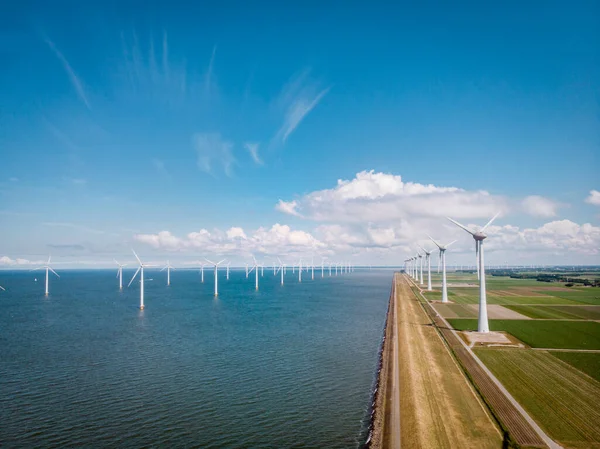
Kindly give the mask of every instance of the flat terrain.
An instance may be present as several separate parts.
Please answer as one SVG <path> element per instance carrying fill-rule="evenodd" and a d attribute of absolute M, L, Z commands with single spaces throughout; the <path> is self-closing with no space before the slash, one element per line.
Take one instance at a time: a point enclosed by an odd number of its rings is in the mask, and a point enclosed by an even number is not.
<path fill-rule="evenodd" d="M 508 332 L 531 347 L 540 348 L 575 349 L 600 349 L 600 323 L 593 321 L 538 320 L 489 320 L 490 330 Z M 448 321 L 456 330 L 477 330 L 477 319 L 449 319 Z"/>
<path fill-rule="evenodd" d="M 405 277 L 398 275 L 395 276 L 400 375 L 400 428 L 402 448 L 501 448 L 502 438 L 499 430 L 450 353 L 410 288 Z"/>
<path fill-rule="evenodd" d="M 600 383 L 545 351 L 538 351 L 514 349 L 475 349 L 475 353 L 490 369 L 509 391 L 551 437 L 565 447 L 572 448 L 600 448 Z"/>
<path fill-rule="evenodd" d="M 600 381 L 600 353 L 571 352 L 557 351 L 553 351 L 549 353 L 560 359 L 584 373 Z"/>
<path fill-rule="evenodd" d="M 600 306 L 586 305 L 557 306 L 543 305 L 536 306 L 526 305 L 507 305 L 505 307 L 534 319 L 562 319 L 585 320 L 600 320 Z"/>

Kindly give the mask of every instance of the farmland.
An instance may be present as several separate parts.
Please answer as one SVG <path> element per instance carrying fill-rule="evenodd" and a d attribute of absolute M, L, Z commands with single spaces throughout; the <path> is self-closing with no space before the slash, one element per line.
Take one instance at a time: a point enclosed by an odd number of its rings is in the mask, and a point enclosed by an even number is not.
<path fill-rule="evenodd" d="M 508 332 L 528 345 L 537 348 L 582 349 L 600 349 L 600 323 L 589 321 L 534 320 L 489 320 L 491 330 Z M 449 323 L 457 330 L 477 330 L 477 319 L 448 319 Z"/>
<path fill-rule="evenodd" d="M 600 306 L 545 306 L 517 305 L 506 305 L 505 307 L 534 319 L 563 319 L 586 320 L 600 320 Z"/>
<path fill-rule="evenodd" d="M 571 352 L 557 351 L 552 351 L 551 354 L 599 381 L 600 381 L 600 353 Z"/>
<path fill-rule="evenodd" d="M 564 446 L 574 448 L 600 448 L 600 400 L 600 383 L 583 374 L 578 370 L 545 351 L 539 351 L 512 349 L 476 349 L 475 353 L 490 369 L 509 391 L 551 437 Z"/>

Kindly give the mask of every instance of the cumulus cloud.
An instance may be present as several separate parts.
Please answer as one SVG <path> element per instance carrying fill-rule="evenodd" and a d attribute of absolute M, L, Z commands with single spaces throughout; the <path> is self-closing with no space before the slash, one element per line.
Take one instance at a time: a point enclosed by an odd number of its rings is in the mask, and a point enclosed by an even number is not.
<path fill-rule="evenodd" d="M 219 230 L 210 231 L 205 229 L 187 234 L 185 237 L 178 237 L 167 231 L 162 231 L 156 234 L 138 234 L 133 237 L 136 241 L 149 245 L 153 248 L 168 251 L 190 252 L 190 251 L 224 255 L 257 254 L 272 255 L 279 255 L 302 254 L 323 249 L 325 245 L 308 232 L 297 230 L 293 230 L 289 226 L 276 223 L 270 228 L 260 227 L 248 235 L 241 227 L 233 227 L 224 232 Z"/>
<path fill-rule="evenodd" d="M 213 175 L 216 166 L 222 167 L 224 173 L 228 176 L 232 176 L 232 167 L 235 163 L 235 159 L 232 152 L 233 144 L 223 139 L 219 133 L 197 133 L 193 135 L 192 142 L 197 154 L 197 164 L 200 170 Z"/>
<path fill-rule="evenodd" d="M 31 261 L 27 259 L 21 258 L 19 258 L 13 259 L 7 256 L 3 256 L 1 257 L 0 258 L 0 266 L 6 266 L 39 265 L 43 264 L 47 261 Z"/>
<path fill-rule="evenodd" d="M 263 161 L 260 158 L 258 152 L 259 144 L 257 143 L 245 143 L 244 146 L 247 149 L 251 156 L 254 162 L 259 165 L 263 165 Z"/>
<path fill-rule="evenodd" d="M 547 198 L 537 195 L 527 196 L 527 197 L 523 199 L 521 204 L 524 212 L 530 215 L 537 217 L 553 217 L 557 215 L 557 209 L 559 205 L 555 202 Z"/>
<path fill-rule="evenodd" d="M 345 222 L 362 222 L 366 220 L 379 223 L 389 223 L 404 219 L 443 217 L 450 215 L 457 218 L 489 218 L 498 212 L 507 210 L 507 201 L 502 197 L 492 195 L 485 191 L 469 191 L 454 187 L 442 187 L 402 181 L 402 176 L 375 172 L 372 170 L 359 172 L 353 180 L 338 180 L 336 187 L 309 193 L 297 201 L 287 202 L 281 199 L 276 206 L 277 210 L 293 215 L 301 216 L 318 221 Z"/>
<path fill-rule="evenodd" d="M 591 190 L 589 195 L 585 200 L 585 202 L 596 206 L 600 206 L 600 191 L 595 190 Z"/>

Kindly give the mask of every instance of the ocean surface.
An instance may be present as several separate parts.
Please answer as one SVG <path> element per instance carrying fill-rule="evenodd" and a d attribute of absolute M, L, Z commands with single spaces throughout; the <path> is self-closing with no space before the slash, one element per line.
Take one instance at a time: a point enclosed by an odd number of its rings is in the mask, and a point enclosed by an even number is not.
<path fill-rule="evenodd" d="M 213 271 L 205 270 L 205 281 L 202 285 L 198 271 L 172 271 L 170 288 L 166 286 L 166 273 L 146 269 L 145 310 L 139 310 L 139 282 L 119 292 L 116 270 L 80 271 L 59 270 L 60 279 L 51 275 L 49 297 L 44 296 L 44 272 L 0 271 L 0 283 L 7 291 L 0 291 L 0 447 L 96 447 L 301 448 L 361 448 L 367 437 L 371 400 L 393 271 L 367 270 L 321 279 L 319 269 L 313 282 L 307 273 L 301 285 L 289 269 L 282 288 L 271 270 L 265 270 L 256 293 L 252 273 L 247 280 L 243 271 L 231 271 L 229 282 L 225 280 L 225 270 L 219 272 L 219 299 L 213 297 Z M 124 270 L 124 285 L 132 278 L 133 270 Z"/>

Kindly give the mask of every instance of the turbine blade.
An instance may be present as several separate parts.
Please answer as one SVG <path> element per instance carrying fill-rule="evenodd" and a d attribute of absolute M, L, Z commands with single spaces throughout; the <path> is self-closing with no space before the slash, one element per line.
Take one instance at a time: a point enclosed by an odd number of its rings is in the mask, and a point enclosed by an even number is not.
<path fill-rule="evenodd" d="M 500 214 L 500 212 L 498 212 L 486 225 L 482 228 L 480 232 L 483 232 Z"/>
<path fill-rule="evenodd" d="M 140 259 L 134 250 L 132 248 L 132 251 L 134 255 L 138 261 L 141 266 L 142 264 L 142 263 Z"/>
<path fill-rule="evenodd" d="M 206 258 L 205 259 L 209 264 L 214 265 L 215 265 L 215 263 Z"/>
<path fill-rule="evenodd" d="M 220 264 L 226 261 L 226 259 L 222 259 L 221 261 L 217 262 L 216 266 L 217 265 L 221 265 Z"/>
<path fill-rule="evenodd" d="M 428 234 L 429 239 L 432 240 L 433 243 L 441 249 L 441 244 L 440 244 L 430 236 Z"/>
<path fill-rule="evenodd" d="M 451 217 L 446 217 L 447 219 L 455 224 L 464 230 L 472 235 L 476 234 L 474 232 L 465 226 L 450 218 Z"/>
<path fill-rule="evenodd" d="M 457 241 L 458 240 L 455 240 L 449 243 L 445 246 L 446 248 L 446 249 Z"/>
<path fill-rule="evenodd" d="M 130 281 L 128 285 L 128 287 L 129 287 L 138 274 L 141 269 L 141 267 L 138 267 L 138 268 Z"/>
<path fill-rule="evenodd" d="M 51 260 L 51 255 L 49 255 L 49 259 L 48 260 L 47 265 L 49 265 Z"/>
<path fill-rule="evenodd" d="M 115 260 L 117 259 L 113 259 L 113 260 L 117 265 L 121 265 Z"/>
<path fill-rule="evenodd" d="M 0 288 L 0 289 L 4 291 L 6 291 L 5 288 L 4 289 L 1 285 Z"/>
<path fill-rule="evenodd" d="M 47 268 L 58 277 L 60 278 L 60 276 L 50 267 Z"/>
<path fill-rule="evenodd" d="M 164 267 L 160 270 L 161 272 L 165 270 L 166 268 L 167 270 L 167 266 Z"/>

